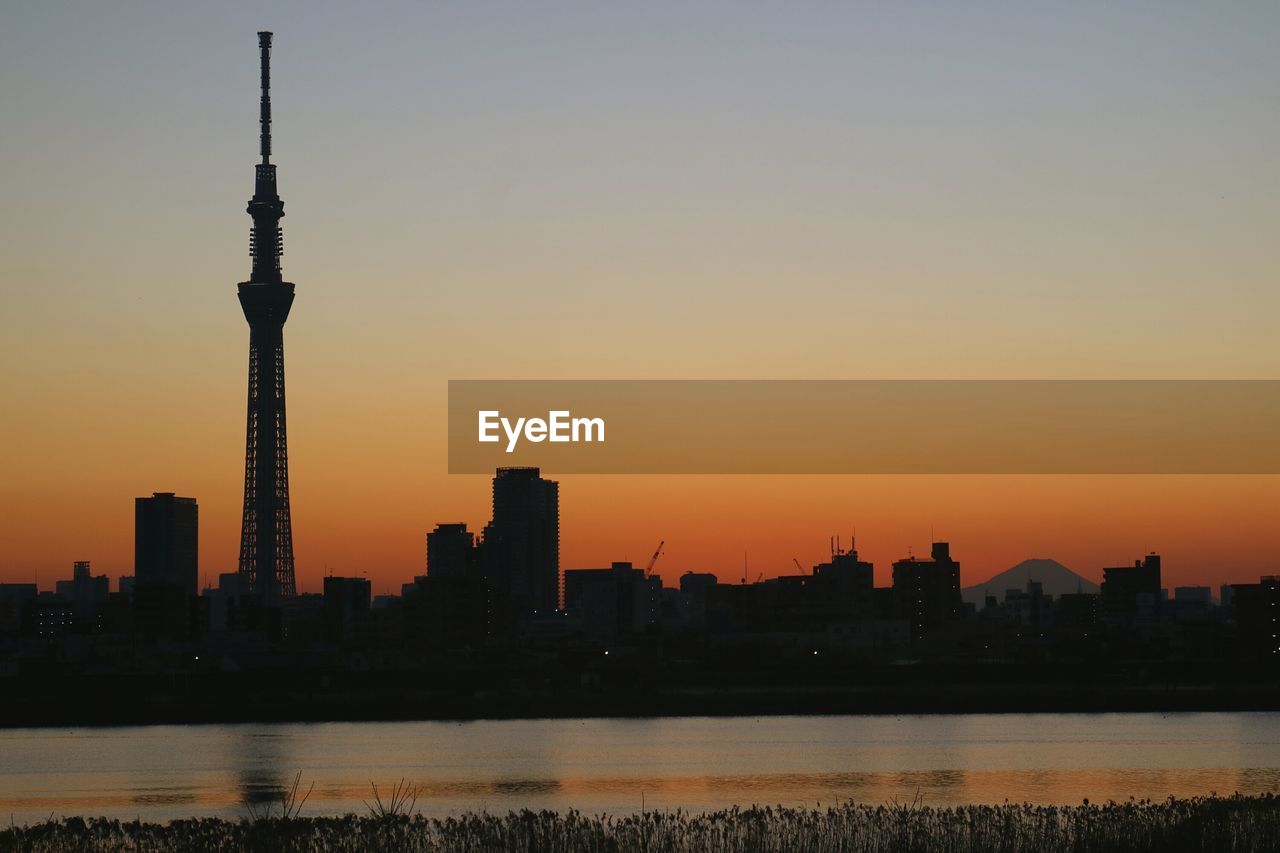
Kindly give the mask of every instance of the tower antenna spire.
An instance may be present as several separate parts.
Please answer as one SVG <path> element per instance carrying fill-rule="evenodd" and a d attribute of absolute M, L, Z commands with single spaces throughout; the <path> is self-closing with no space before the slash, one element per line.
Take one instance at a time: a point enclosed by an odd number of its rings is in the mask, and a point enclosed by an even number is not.
<path fill-rule="evenodd" d="M 256 283 L 273 283 L 281 281 L 281 258 L 283 251 L 283 237 L 279 222 L 284 214 L 284 206 L 278 194 L 276 182 L 276 166 L 270 162 L 271 144 L 270 55 L 273 34 L 267 30 L 258 33 L 261 62 L 260 138 L 261 163 L 255 167 L 255 191 L 247 209 L 254 222 L 250 237 L 250 252 L 252 259 L 252 270 L 250 281 Z"/>
<path fill-rule="evenodd" d="M 262 162 L 265 166 L 270 163 L 271 147 L 271 112 L 270 89 L 270 53 L 273 33 L 269 31 L 260 31 L 258 35 L 260 51 L 261 75 L 260 128 L 260 151 L 262 158 Z"/>

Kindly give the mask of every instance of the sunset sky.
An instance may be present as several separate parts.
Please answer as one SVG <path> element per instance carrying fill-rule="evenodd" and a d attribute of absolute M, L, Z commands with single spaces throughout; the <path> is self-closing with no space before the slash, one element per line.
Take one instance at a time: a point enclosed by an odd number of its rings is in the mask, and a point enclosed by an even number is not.
<path fill-rule="evenodd" d="M 199 499 L 202 575 L 235 570 L 242 498 L 248 332 L 234 287 L 249 276 L 247 214 L 257 143 L 257 29 L 273 29 L 274 149 L 286 211 L 284 271 L 298 295 L 285 330 L 293 523 L 300 589 L 317 591 L 323 574 L 367 574 L 382 593 L 423 571 L 423 535 L 438 521 L 487 521 L 489 479 L 446 474 L 446 380 L 467 378 L 1280 378 L 1280 291 L 1280 6 L 1274 3 L 903 4 L 411 3 L 363 12 L 357 4 L 10 3 L 0 15 L 0 393 L 0 580 L 51 584 L 81 558 L 114 577 L 132 572 L 133 497 L 169 490 Z M 1164 555 L 1165 585 L 1246 581 L 1279 570 L 1280 477 L 577 476 L 561 478 L 562 567 L 646 560 L 660 539 L 668 543 L 658 570 L 672 583 L 686 569 L 772 576 L 825 558 L 829 536 L 852 532 L 886 584 L 890 561 L 948 538 L 967 586 L 1029 557 L 1053 557 L 1091 579 L 1152 549 Z"/>

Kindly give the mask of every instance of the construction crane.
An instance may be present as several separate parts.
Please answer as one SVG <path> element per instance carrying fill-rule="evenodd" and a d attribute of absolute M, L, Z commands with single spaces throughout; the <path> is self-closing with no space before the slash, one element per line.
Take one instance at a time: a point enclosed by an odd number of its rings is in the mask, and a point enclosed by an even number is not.
<path fill-rule="evenodd" d="M 654 552 L 644 571 L 644 576 L 646 579 L 651 577 L 653 569 L 663 550 L 665 544 L 665 540 L 661 540 Z"/>
<path fill-rule="evenodd" d="M 807 574 L 800 563 L 799 564 L 798 558 L 793 557 L 793 562 L 796 566 L 801 575 Z"/>

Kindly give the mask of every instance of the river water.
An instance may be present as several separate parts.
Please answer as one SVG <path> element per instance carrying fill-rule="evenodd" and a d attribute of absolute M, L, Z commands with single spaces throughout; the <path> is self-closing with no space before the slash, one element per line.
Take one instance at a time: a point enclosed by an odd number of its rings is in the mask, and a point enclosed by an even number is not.
<path fill-rule="evenodd" d="M 750 804 L 818 805 L 850 800 L 873 803 L 921 801 L 935 805 L 1013 801 L 1061 803 L 1280 790 L 1280 713 L 1207 713 L 1199 714 L 1066 714 L 689 718 L 166 726 L 0 730 L 0 815 L 21 824 L 54 816 L 93 815 L 160 820 L 201 815 L 240 817 L 301 773 L 301 792 L 311 791 L 302 815 L 364 812 L 374 783 L 383 795 L 401 779 L 418 788 L 417 810 L 436 817 L 471 810 L 547 809 L 621 813 L 650 809 L 701 811 Z"/>

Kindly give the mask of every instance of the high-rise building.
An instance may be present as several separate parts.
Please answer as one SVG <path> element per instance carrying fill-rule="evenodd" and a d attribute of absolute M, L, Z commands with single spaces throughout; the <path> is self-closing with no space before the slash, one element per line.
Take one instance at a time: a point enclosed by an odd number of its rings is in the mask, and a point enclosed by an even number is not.
<path fill-rule="evenodd" d="M 476 565 L 476 546 L 474 533 L 468 531 L 465 523 L 437 524 L 436 529 L 426 535 L 427 576 L 434 578 L 457 578 L 471 576 Z"/>
<path fill-rule="evenodd" d="M 831 561 L 814 565 L 812 575 L 807 584 L 811 596 L 824 603 L 827 608 L 840 611 L 848 618 L 871 618 L 874 614 L 874 566 L 871 562 L 860 560 L 855 546 L 847 550 L 833 550 Z"/>
<path fill-rule="evenodd" d="M 930 560 L 924 560 L 910 557 L 894 562 L 892 569 L 892 592 L 894 615 L 910 622 L 913 642 L 929 638 L 933 629 L 947 622 L 957 620 L 961 617 L 963 605 L 960 588 L 960 564 L 950 556 L 948 542 L 933 542 Z"/>
<path fill-rule="evenodd" d="M 144 636 L 155 639 L 184 639 L 190 636 L 192 623 L 192 603 L 198 588 L 198 507 L 194 498 L 177 497 L 172 493 L 154 493 L 150 498 L 140 497 L 135 500 L 135 559 L 133 596 L 137 630 Z"/>
<path fill-rule="evenodd" d="M 1153 619 L 1159 609 L 1161 597 L 1161 560 L 1159 555 L 1149 554 L 1142 559 L 1135 561 L 1132 567 L 1104 568 L 1102 585 L 1100 589 L 1103 617 L 1113 624 L 1124 624 L 1139 618 Z"/>
<path fill-rule="evenodd" d="M 1280 656 L 1280 576 L 1262 576 L 1258 584 L 1232 584 L 1233 614 L 1243 646 L 1242 651 L 1262 657 L 1271 667 L 1275 667 Z"/>
<path fill-rule="evenodd" d="M 0 583 L 0 636 L 20 633 L 29 629 L 34 631 L 35 614 L 39 593 L 36 583 Z"/>
<path fill-rule="evenodd" d="M 539 468 L 509 467 L 498 469 L 493 482 L 493 516 L 483 533 L 481 565 L 484 575 L 501 608 L 511 620 L 522 622 L 537 616 L 549 616 L 560 607 L 558 482 L 542 479 Z"/>
<path fill-rule="evenodd" d="M 438 575 L 433 568 L 430 574 L 416 577 L 414 583 L 405 585 L 403 598 L 406 637 L 411 645 L 426 651 L 460 648 L 474 648 L 482 645 L 491 633 L 501 633 L 502 626 L 491 622 L 490 596 L 486 581 L 476 573 L 468 575 Z"/>
<path fill-rule="evenodd" d="M 256 165 L 254 194 L 246 208 L 253 220 L 250 238 L 252 269 L 249 281 L 238 284 L 239 300 L 250 329 L 248 376 L 248 403 L 243 514 L 238 567 L 249 593 L 269 605 L 296 594 L 288 477 L 283 330 L 294 296 L 294 284 L 281 280 L 282 231 L 279 225 L 284 205 L 277 192 L 276 167 L 270 162 L 271 146 L 270 55 L 272 33 L 259 32 L 261 74 L 260 135 L 261 164 Z"/>
<path fill-rule="evenodd" d="M 135 499 L 135 551 L 134 582 L 136 587 L 149 586 L 167 586 L 181 589 L 184 595 L 191 596 L 197 594 L 198 576 L 198 507 L 195 498 L 177 497 L 171 491 Z"/>
<path fill-rule="evenodd" d="M 593 641 L 610 642 L 641 633 L 661 623 L 662 581 L 658 576 L 646 576 L 644 570 L 636 568 L 629 562 L 613 562 L 610 568 L 590 569 L 569 569 L 564 574 L 565 611 L 578 622 L 584 635 Z"/>
<path fill-rule="evenodd" d="M 358 626 L 359 621 L 367 616 L 371 603 L 371 582 L 366 578 L 328 576 L 324 578 L 323 593 L 323 617 L 327 639 L 335 642 L 351 639 Z"/>
<path fill-rule="evenodd" d="M 86 616 L 106 603 L 109 595 L 109 579 L 107 575 L 92 576 L 90 561 L 74 561 L 73 566 L 73 577 L 69 580 L 58 580 L 55 584 L 56 595 L 71 603 L 78 616 Z"/>

